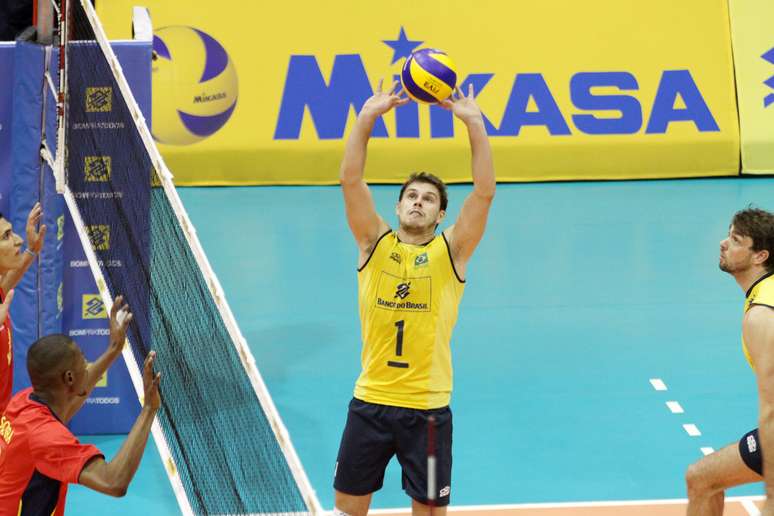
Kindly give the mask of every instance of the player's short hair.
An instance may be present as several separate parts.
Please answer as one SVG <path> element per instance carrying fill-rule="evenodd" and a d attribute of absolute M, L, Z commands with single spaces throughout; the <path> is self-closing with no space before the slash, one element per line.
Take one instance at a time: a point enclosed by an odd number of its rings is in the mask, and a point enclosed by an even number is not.
<path fill-rule="evenodd" d="M 774 213 L 763 210 L 750 205 L 748 208 L 738 211 L 733 217 L 732 222 L 735 231 L 742 236 L 750 237 L 752 240 L 752 250 L 756 252 L 765 250 L 769 252 L 769 257 L 763 265 L 770 272 L 774 271 Z"/>
<path fill-rule="evenodd" d="M 59 375 L 71 367 L 79 349 L 71 338 L 62 334 L 52 334 L 41 338 L 34 342 L 27 352 L 27 367 L 31 382 L 35 389 L 45 389 L 51 386 Z"/>
<path fill-rule="evenodd" d="M 414 172 L 409 177 L 402 185 L 399 196 L 399 201 L 401 201 L 405 191 L 409 185 L 415 182 L 422 182 L 435 186 L 439 192 L 440 196 L 440 209 L 445 211 L 448 203 L 448 197 L 445 183 L 439 177 L 427 172 Z"/>

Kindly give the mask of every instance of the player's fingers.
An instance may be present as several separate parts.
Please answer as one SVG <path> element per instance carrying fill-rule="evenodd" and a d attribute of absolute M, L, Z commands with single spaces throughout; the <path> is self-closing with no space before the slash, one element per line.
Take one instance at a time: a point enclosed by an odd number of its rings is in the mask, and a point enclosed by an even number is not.
<path fill-rule="evenodd" d="M 378 84 L 377 87 L 376 91 L 377 93 L 381 93 L 382 91 L 383 82 L 384 78 L 380 79 Z"/>
<path fill-rule="evenodd" d="M 156 353 L 154 351 L 150 351 L 146 357 L 144 365 L 143 375 L 145 379 L 150 380 L 152 377 L 152 368 Z"/>
<path fill-rule="evenodd" d="M 118 311 L 121 307 L 123 301 L 123 297 L 124 296 L 120 295 L 115 298 L 115 299 L 112 306 L 110 311 L 110 315 L 111 319 L 115 318 Z"/>
<path fill-rule="evenodd" d="M 474 87 L 472 82 L 471 84 L 469 84 L 468 92 L 468 96 L 469 98 L 473 98 L 474 96 Z"/>
<path fill-rule="evenodd" d="M 401 106 L 407 104 L 411 99 L 407 97 L 405 97 L 400 99 L 396 102 L 396 106 Z"/>
<path fill-rule="evenodd" d="M 11 289 L 7 293 L 5 298 L 2 303 L 2 306 L 5 308 L 9 307 L 11 303 L 15 293 L 15 289 Z M 1 324 L 3 322 L 1 321 L 0 321 Z"/>
<path fill-rule="evenodd" d="M 39 239 L 41 239 L 45 236 L 47 229 L 46 225 L 41 225 L 39 231 L 38 230 Z"/>

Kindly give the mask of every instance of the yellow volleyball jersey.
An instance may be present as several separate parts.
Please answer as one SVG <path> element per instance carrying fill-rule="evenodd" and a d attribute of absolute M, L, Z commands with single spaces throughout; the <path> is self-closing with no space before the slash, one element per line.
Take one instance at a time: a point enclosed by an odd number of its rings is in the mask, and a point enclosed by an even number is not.
<path fill-rule="evenodd" d="M 761 305 L 768 306 L 774 309 L 774 272 L 765 275 L 759 279 L 748 289 L 744 306 L 745 313 L 754 305 Z M 752 368 L 756 369 L 753 362 L 743 336 L 742 337 L 742 346 L 745 357 Z"/>
<path fill-rule="evenodd" d="M 354 394 L 357 399 L 372 403 L 420 409 L 429 409 L 443 407 L 449 404 L 452 387 L 452 370 L 450 341 L 464 289 L 464 281 L 459 279 L 452 262 L 449 246 L 443 233 L 424 245 L 414 245 L 400 242 L 395 232 L 390 231 L 381 236 L 368 260 L 358 271 L 359 303 L 363 347 L 361 357 L 362 371 L 356 383 Z"/>

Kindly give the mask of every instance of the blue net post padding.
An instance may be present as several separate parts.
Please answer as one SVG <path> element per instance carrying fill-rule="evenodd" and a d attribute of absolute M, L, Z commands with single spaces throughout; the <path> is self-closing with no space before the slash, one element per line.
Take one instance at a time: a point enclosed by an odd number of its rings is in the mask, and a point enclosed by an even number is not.
<path fill-rule="evenodd" d="M 51 152 L 55 152 L 56 117 L 54 95 L 49 89 L 44 93 L 45 48 L 31 43 L 17 42 L 14 51 L 13 110 L 11 134 L 11 186 L 9 219 L 16 233 L 26 239 L 26 220 L 32 206 L 40 200 L 44 213 L 44 222 L 49 230 L 39 260 L 33 264 L 18 284 L 11 309 L 14 331 L 14 391 L 30 386 L 26 367 L 26 351 L 33 342 L 42 335 L 61 332 L 60 290 L 62 279 L 62 249 L 57 236 L 58 222 L 63 215 L 63 202 L 56 194 L 50 169 L 42 166 L 40 151 L 42 115 L 45 108 L 48 142 Z"/>
<path fill-rule="evenodd" d="M 135 158 L 127 144 L 129 131 L 134 131 L 134 122 L 122 111 L 111 77 L 91 71 L 85 74 L 75 73 L 68 76 L 69 99 L 68 122 L 68 185 L 82 207 L 88 205 L 103 216 L 86 222 L 91 241 L 100 251 L 103 275 L 108 271 L 124 274 L 143 268 L 149 252 L 150 196 L 150 166 L 135 167 Z M 104 350 L 106 342 L 107 319 L 79 239 L 73 228 L 67 235 L 66 298 L 69 304 L 66 321 L 88 358 L 95 358 Z M 78 434 L 124 433 L 129 431 L 140 409 L 139 404 L 124 361 L 119 359 L 109 370 L 104 381 L 93 392 L 90 398 L 69 425 Z M 122 42 L 111 44 L 146 120 L 150 121 L 152 42 Z M 133 313 L 133 323 L 128 336 L 148 335 L 148 289 L 141 283 L 126 283 L 125 287 L 111 292 L 113 296 L 124 295 Z M 92 67 L 91 59 L 96 43 L 77 40 L 69 45 L 69 67 Z M 136 232 L 130 237 L 118 231 L 126 223 Z M 121 220 L 111 216 L 119 213 Z M 117 204 L 124 208 L 116 212 Z"/>
<path fill-rule="evenodd" d="M 8 216 L 11 184 L 11 159 L 12 155 L 11 136 L 13 105 L 13 92 L 15 49 L 15 43 L 0 42 L 0 212 Z"/>

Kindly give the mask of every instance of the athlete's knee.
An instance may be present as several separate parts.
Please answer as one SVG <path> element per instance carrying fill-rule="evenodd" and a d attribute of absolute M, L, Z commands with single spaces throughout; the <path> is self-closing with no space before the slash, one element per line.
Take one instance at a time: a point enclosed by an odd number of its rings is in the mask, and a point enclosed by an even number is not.
<path fill-rule="evenodd" d="M 710 496 L 722 490 L 722 485 L 714 479 L 712 473 L 699 461 L 690 465 L 686 470 L 685 479 L 688 497 L 693 498 L 704 496 Z"/>
<path fill-rule="evenodd" d="M 350 495 L 335 489 L 334 511 L 333 516 L 367 516 L 369 507 L 371 495 Z"/>

